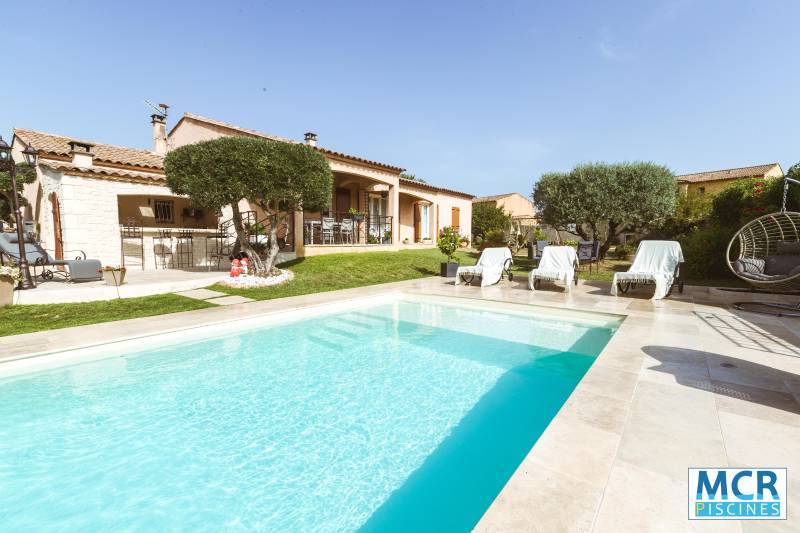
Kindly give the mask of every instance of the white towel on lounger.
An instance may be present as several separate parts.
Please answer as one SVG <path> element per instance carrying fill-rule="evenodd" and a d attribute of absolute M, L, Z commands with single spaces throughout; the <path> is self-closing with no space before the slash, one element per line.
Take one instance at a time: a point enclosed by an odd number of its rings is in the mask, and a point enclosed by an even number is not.
<path fill-rule="evenodd" d="M 627 272 L 615 274 L 612 282 L 611 295 L 618 295 L 618 283 L 655 283 L 656 287 L 653 300 L 661 299 L 665 297 L 674 281 L 676 268 L 683 260 L 682 250 L 679 243 L 675 241 L 644 240 L 640 242 L 635 255 L 633 263 Z"/>
<path fill-rule="evenodd" d="M 534 281 L 537 279 L 552 281 L 560 284 L 564 284 L 566 290 L 570 291 L 574 281 L 575 267 L 578 261 L 577 255 L 575 249 L 570 246 L 554 246 L 550 245 L 543 249 L 542 256 L 538 267 L 532 270 L 529 274 L 529 289 L 534 290 Z"/>
<path fill-rule="evenodd" d="M 461 283 L 462 279 L 462 275 L 471 275 L 481 278 L 481 287 L 497 283 L 501 279 L 505 263 L 512 258 L 510 249 L 506 247 L 497 247 L 484 249 L 476 265 L 470 266 L 459 267 L 457 271 L 455 283 L 457 285 Z"/>

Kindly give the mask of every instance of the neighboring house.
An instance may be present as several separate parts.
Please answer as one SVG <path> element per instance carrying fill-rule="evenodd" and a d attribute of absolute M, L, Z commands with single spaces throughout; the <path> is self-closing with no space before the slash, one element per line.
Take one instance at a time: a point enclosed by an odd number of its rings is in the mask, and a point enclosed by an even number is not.
<path fill-rule="evenodd" d="M 173 194 L 166 184 L 163 159 L 167 151 L 188 144 L 229 135 L 244 135 L 291 143 L 302 142 L 275 136 L 187 113 L 166 133 L 166 115 L 151 116 L 154 147 L 152 151 L 121 147 L 19 128 L 15 129 L 12 147 L 15 160 L 22 161 L 21 152 L 28 144 L 38 150 L 37 180 L 24 188 L 29 205 L 25 212 L 25 219 L 36 223 L 43 245 L 57 257 L 68 256 L 68 251 L 79 249 L 109 265 L 124 263 L 130 267 L 155 268 L 166 249 L 169 253 L 168 266 L 203 267 L 219 264 L 220 224 L 231 218 L 230 206 L 218 214 L 194 205 L 189 198 Z M 376 249 L 395 250 L 405 247 L 404 241 L 433 247 L 440 227 L 456 225 L 462 235 L 471 238 L 471 217 L 472 195 L 401 178 L 402 168 L 316 146 L 316 135 L 307 132 L 304 142 L 325 155 L 335 176 L 330 212 L 321 213 L 293 213 L 282 244 L 283 259 L 337 252 L 357 252 Z M 239 206 L 254 222 L 264 220 L 264 213 L 243 199 Z M 366 213 L 364 221 L 353 223 L 352 233 L 342 232 L 352 218 L 347 212 L 351 207 Z M 335 236 L 322 232 L 323 219 L 328 226 L 333 218 Z M 227 228 L 229 244 L 232 230 Z"/>
<path fill-rule="evenodd" d="M 535 208 L 533 202 L 527 197 L 519 193 L 514 192 L 512 193 L 502 194 L 483 197 L 473 199 L 473 204 L 486 203 L 490 203 L 497 207 L 502 207 L 507 215 L 511 215 L 512 219 L 519 220 L 531 220 L 535 218 Z"/>
<path fill-rule="evenodd" d="M 676 180 L 679 186 L 681 193 L 685 194 L 690 191 L 695 193 L 715 195 L 732 183 L 737 180 L 747 178 L 759 178 L 782 177 L 784 173 L 779 163 L 761 165 L 721 170 L 696 173 L 676 176 Z"/>

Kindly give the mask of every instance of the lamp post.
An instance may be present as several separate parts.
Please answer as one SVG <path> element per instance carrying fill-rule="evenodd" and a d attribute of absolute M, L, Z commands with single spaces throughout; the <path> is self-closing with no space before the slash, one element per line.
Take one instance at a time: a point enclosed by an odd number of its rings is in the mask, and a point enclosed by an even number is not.
<path fill-rule="evenodd" d="M 16 178 L 16 164 L 13 159 L 11 153 L 11 147 L 0 136 L 0 170 L 7 170 L 10 175 L 12 189 L 13 205 L 15 216 L 15 223 L 18 237 L 19 255 L 19 263 L 18 265 L 24 276 L 19 285 L 19 289 L 28 289 L 36 287 L 30 272 L 25 250 L 25 242 L 22 215 L 19 205 Z M 37 151 L 28 145 L 22 152 L 26 162 L 30 165 L 35 166 L 37 159 Z"/>

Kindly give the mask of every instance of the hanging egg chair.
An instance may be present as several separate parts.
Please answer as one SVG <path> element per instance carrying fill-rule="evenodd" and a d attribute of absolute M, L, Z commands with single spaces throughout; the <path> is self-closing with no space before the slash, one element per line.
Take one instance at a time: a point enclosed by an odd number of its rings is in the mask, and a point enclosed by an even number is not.
<path fill-rule="evenodd" d="M 786 210 L 789 183 L 800 185 L 800 181 L 785 177 L 782 209 L 779 212 L 765 215 L 747 223 L 732 238 L 727 249 L 727 264 L 733 274 L 750 285 L 755 289 L 770 292 L 800 292 L 800 213 Z M 771 314 L 779 316 L 800 316 L 800 305 L 777 304 L 766 302 L 738 302 L 733 305 L 738 309 Z"/>

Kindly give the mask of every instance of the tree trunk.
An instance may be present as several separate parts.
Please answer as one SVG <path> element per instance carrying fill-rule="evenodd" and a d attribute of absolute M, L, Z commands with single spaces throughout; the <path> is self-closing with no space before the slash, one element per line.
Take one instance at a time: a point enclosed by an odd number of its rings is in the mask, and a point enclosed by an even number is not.
<path fill-rule="evenodd" d="M 240 211 L 237 203 L 232 203 L 232 213 L 233 217 L 232 222 L 237 236 L 238 250 L 247 254 L 251 267 L 256 275 L 263 275 L 264 271 L 264 266 L 257 252 L 251 247 L 248 234 L 243 225 Z M 235 252 L 237 247 L 234 247 L 234 254 Z"/>
<path fill-rule="evenodd" d="M 616 230 L 619 224 L 615 222 L 609 221 L 608 224 L 608 232 L 606 236 L 605 242 L 601 246 L 599 252 L 600 258 L 603 259 L 613 243 L 614 239 L 617 235 L 617 231 Z"/>
<path fill-rule="evenodd" d="M 274 267 L 275 269 L 275 263 L 280 250 L 280 246 L 278 242 L 278 233 L 279 229 L 286 221 L 287 216 L 280 216 L 277 212 L 274 216 L 274 223 L 271 222 L 270 227 L 270 232 L 269 241 L 270 245 L 268 255 L 264 262 L 266 271 L 270 273 Z"/>

